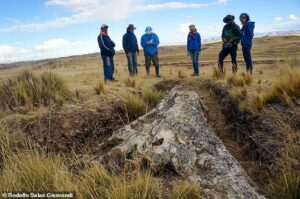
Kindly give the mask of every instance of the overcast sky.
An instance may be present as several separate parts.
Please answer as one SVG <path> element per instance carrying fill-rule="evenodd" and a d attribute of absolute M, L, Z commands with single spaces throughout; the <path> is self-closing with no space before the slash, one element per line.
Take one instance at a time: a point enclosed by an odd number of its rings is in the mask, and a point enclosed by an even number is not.
<path fill-rule="evenodd" d="M 256 22 L 255 33 L 261 33 L 273 31 L 290 30 L 300 30 L 300 0 L 197 0 L 176 0 L 172 1 L 164 0 L 0 0 L 0 63 L 36 59 L 40 59 L 78 54 L 90 53 L 99 51 L 96 39 L 99 33 L 99 28 L 102 23 L 110 25 L 109 34 L 113 40 L 117 43 L 117 49 L 121 49 L 121 39 L 129 23 L 134 23 L 137 27 L 136 34 L 139 41 L 144 31 L 146 26 L 151 25 L 160 38 L 162 45 L 179 44 L 185 43 L 189 23 L 196 24 L 200 33 L 204 39 L 220 36 L 223 24 L 222 19 L 227 14 L 234 14 L 237 18 L 241 12 L 246 12 L 250 14 L 252 20 Z"/>

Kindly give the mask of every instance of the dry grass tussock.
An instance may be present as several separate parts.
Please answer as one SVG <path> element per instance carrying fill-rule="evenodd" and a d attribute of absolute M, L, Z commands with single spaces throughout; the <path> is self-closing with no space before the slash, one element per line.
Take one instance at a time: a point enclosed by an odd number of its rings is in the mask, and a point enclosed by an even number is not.
<path fill-rule="evenodd" d="M 274 198 L 296 199 L 300 198 L 300 161 L 299 157 L 300 151 L 300 132 L 292 128 L 287 124 L 281 121 L 279 123 L 281 127 L 281 132 L 284 132 L 284 134 L 280 140 L 268 140 L 280 146 L 280 152 L 279 150 L 277 157 L 271 177 L 268 184 L 267 189 L 268 194 Z"/>
<path fill-rule="evenodd" d="M 226 70 L 223 71 L 219 68 L 214 67 L 213 70 L 213 78 L 216 79 L 224 79 L 226 76 Z"/>
<path fill-rule="evenodd" d="M 258 114 L 266 104 L 277 103 L 281 103 L 290 106 L 294 103 L 296 104 L 300 104 L 300 67 L 289 67 L 282 72 L 281 75 L 278 80 L 274 82 L 270 90 L 266 91 L 262 91 L 261 89 L 253 96 L 249 99 L 248 107 L 250 112 Z"/>
<path fill-rule="evenodd" d="M 98 83 L 94 88 L 94 89 L 96 95 L 100 95 L 105 93 L 105 88 L 103 82 L 98 82 Z"/>
<path fill-rule="evenodd" d="M 147 105 L 147 106 L 152 108 L 156 106 L 163 97 L 165 95 L 162 92 L 155 89 L 148 89 L 143 92 L 143 98 Z"/>
<path fill-rule="evenodd" d="M 0 106 L 3 108 L 8 108 L 12 110 L 18 107 L 37 107 L 43 105 L 47 106 L 52 102 L 62 105 L 64 102 L 64 100 L 70 97 L 70 93 L 63 79 L 53 73 L 48 71 L 44 72 L 40 75 L 36 75 L 29 71 L 24 71 L 17 76 L 6 80 L 0 85 L 0 100 L 1 98 Z"/>
<path fill-rule="evenodd" d="M 119 199 L 130 199 L 134 198 L 138 199 L 183 198 L 200 198 L 201 190 L 199 186 L 195 183 L 184 181 L 174 184 L 170 190 L 164 189 L 162 182 L 152 176 L 150 172 L 146 171 L 136 170 L 126 173 L 112 174 L 102 166 L 97 164 L 85 165 L 85 168 L 73 173 L 69 170 L 69 166 L 63 158 L 53 154 L 49 154 L 32 149 L 28 149 L 12 154 L 4 160 L 4 165 L 0 174 L 0 192 L 6 192 L 10 191 L 17 192 L 23 191 L 48 192 L 48 191 L 57 192 L 69 191 L 74 192 L 77 198 L 110 199 L 110 198 Z"/>

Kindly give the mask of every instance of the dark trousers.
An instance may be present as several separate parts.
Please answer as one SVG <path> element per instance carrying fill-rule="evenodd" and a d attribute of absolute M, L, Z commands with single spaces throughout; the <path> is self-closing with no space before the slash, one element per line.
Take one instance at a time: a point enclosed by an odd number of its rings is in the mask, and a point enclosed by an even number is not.
<path fill-rule="evenodd" d="M 128 66 L 128 70 L 130 75 L 133 76 L 137 74 L 138 73 L 137 64 L 137 53 L 135 52 L 129 52 L 128 54 L 127 52 L 126 58 L 127 56 Z"/>
<path fill-rule="evenodd" d="M 227 48 L 223 48 L 219 54 L 219 67 L 223 72 L 224 68 L 224 60 L 230 53 L 231 57 L 232 65 L 232 69 L 233 73 L 236 73 L 237 71 L 237 45 L 233 45 L 232 47 Z"/>
<path fill-rule="evenodd" d="M 145 55 L 146 69 L 148 77 L 150 75 L 150 71 L 151 61 L 155 67 L 156 75 L 157 76 L 159 76 L 159 62 L 158 55 Z"/>
<path fill-rule="evenodd" d="M 113 80 L 114 70 L 115 66 L 114 68 L 114 62 L 113 57 L 109 57 L 109 56 L 102 55 L 101 57 L 103 62 L 104 74 L 104 79 L 105 81 L 109 80 Z"/>
<path fill-rule="evenodd" d="M 200 53 L 199 50 L 191 50 L 189 51 L 191 58 L 193 64 L 194 72 L 195 75 L 199 75 L 199 57 Z"/>
<path fill-rule="evenodd" d="M 253 65 L 251 53 L 251 48 L 246 47 L 242 47 L 243 57 L 244 55 L 244 60 L 246 63 L 246 69 L 248 73 L 249 71 L 252 75 Z"/>

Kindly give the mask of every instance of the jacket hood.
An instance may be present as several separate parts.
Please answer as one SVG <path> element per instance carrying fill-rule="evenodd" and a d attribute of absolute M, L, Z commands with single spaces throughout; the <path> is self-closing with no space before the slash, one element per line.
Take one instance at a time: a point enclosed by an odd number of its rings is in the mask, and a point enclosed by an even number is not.
<path fill-rule="evenodd" d="M 246 25 L 249 26 L 250 30 L 252 30 L 253 31 L 255 27 L 255 22 L 253 22 L 249 21 L 249 23 L 248 21 Z"/>

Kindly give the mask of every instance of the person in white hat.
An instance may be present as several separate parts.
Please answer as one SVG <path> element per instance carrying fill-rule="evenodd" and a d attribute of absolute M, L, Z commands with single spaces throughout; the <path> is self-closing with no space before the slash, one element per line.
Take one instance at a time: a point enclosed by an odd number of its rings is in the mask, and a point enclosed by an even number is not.
<path fill-rule="evenodd" d="M 152 28 L 148 26 L 145 31 L 146 33 L 142 36 L 141 40 L 141 44 L 144 49 L 144 51 L 146 66 L 147 76 L 151 75 L 150 74 L 150 72 L 151 60 L 153 64 L 154 64 L 157 78 L 158 77 L 160 77 L 159 70 L 158 48 L 159 44 L 160 44 L 158 36 L 154 33 L 152 32 Z"/>
<path fill-rule="evenodd" d="M 104 81 L 115 81 L 114 76 L 114 62 L 113 58 L 115 54 L 115 48 L 114 50 L 115 44 L 110 38 L 108 35 L 108 25 L 104 24 L 102 25 L 101 26 L 101 31 L 98 37 L 98 43 L 99 47 L 101 50 L 101 57 L 103 61 L 104 75 Z"/>

